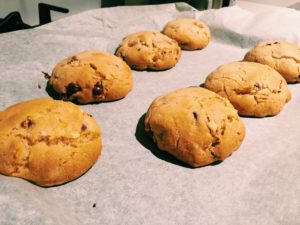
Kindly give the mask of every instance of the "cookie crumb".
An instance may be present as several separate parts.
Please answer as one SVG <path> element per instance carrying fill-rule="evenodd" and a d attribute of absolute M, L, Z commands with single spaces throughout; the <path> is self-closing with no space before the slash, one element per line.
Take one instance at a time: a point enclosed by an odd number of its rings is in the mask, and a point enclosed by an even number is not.
<path fill-rule="evenodd" d="M 50 76 L 47 72 L 42 71 L 43 75 L 44 73 L 44 78 L 48 80 L 51 78 L 51 74 Z"/>

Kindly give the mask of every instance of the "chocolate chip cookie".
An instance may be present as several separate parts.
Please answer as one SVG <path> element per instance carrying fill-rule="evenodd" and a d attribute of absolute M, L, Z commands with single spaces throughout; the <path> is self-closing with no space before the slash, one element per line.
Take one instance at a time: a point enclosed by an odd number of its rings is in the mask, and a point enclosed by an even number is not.
<path fill-rule="evenodd" d="M 283 41 L 267 41 L 259 44 L 248 52 L 247 53 L 244 58 L 244 62 L 245 61 L 257 62 L 263 64 L 268 65 L 277 71 L 285 78 L 288 83 L 300 82 L 300 46 L 290 43 Z"/>
<path fill-rule="evenodd" d="M 199 87 L 191 87 L 178 90 L 156 98 L 148 109 L 145 119 L 145 130 L 151 134 L 154 141 L 160 150 L 165 151 L 193 167 L 204 166 L 216 161 L 222 161 L 234 151 L 238 149 L 244 139 L 245 133 L 245 127 L 237 112 L 228 100 L 206 89 Z"/>
<path fill-rule="evenodd" d="M 22 102 L 9 107 L 0 113 L 0 173 L 9 176 L 19 177 L 33 182 L 42 186 L 51 186 L 61 184 L 76 179 L 88 170 L 97 161 L 102 149 L 100 128 L 95 120 L 73 103 L 69 102 L 59 101 L 48 98 L 43 98 Z"/>
<path fill-rule="evenodd" d="M 178 19 L 168 22 L 165 26 L 162 32 L 164 34 L 178 42 L 178 43 L 183 50 L 193 50 L 202 49 L 206 47 L 209 43 L 211 38 L 211 35 L 209 27 L 204 23 L 201 21 L 195 19 L 187 18 L 178 18 Z"/>
<path fill-rule="evenodd" d="M 128 65 L 121 59 L 113 55 L 99 51 L 86 51 L 67 58 L 58 63 L 53 70 L 49 83 L 62 99 L 76 102 L 84 104 L 95 102 L 110 101 L 120 99 L 126 96 L 131 91 L 133 84 L 132 72 Z"/>
<path fill-rule="evenodd" d="M 115 54 L 117 56 L 122 58 L 132 69 L 139 70 L 164 70 L 172 68 L 178 61 L 181 55 L 181 50 L 177 42 L 163 34 L 156 32 L 143 31 L 145 32 L 140 32 L 134 33 L 125 37 L 119 46 Z"/>
<path fill-rule="evenodd" d="M 283 107 L 291 98 L 291 94 L 284 78 L 275 70 L 268 66 L 253 62 L 232 62 L 219 67 L 206 78 L 205 84 L 205 88 L 215 92 L 224 97 L 228 98 L 230 101 L 238 111 L 240 115 L 258 117 L 273 116 L 279 113 Z"/>

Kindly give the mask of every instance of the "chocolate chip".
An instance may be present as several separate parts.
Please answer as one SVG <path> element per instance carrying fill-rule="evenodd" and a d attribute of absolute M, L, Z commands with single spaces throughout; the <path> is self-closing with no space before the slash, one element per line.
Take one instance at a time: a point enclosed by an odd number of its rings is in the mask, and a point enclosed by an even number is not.
<path fill-rule="evenodd" d="M 97 68 L 94 64 L 90 64 L 90 66 L 93 70 L 97 70 Z"/>
<path fill-rule="evenodd" d="M 33 122 L 29 119 L 27 119 L 21 122 L 21 127 L 25 129 L 30 128 L 33 124 Z"/>
<path fill-rule="evenodd" d="M 279 42 L 275 42 L 272 44 L 279 44 Z"/>
<path fill-rule="evenodd" d="M 87 128 L 88 127 L 84 124 L 82 124 L 81 129 L 81 131 L 85 131 Z"/>
<path fill-rule="evenodd" d="M 90 114 L 86 114 L 90 117 L 94 117 Z"/>
<path fill-rule="evenodd" d="M 157 62 L 158 61 L 158 57 L 157 56 L 153 56 L 152 60 L 154 61 L 152 62 Z"/>
<path fill-rule="evenodd" d="M 69 64 L 70 64 L 76 61 L 78 61 L 78 58 L 76 56 L 72 56 L 74 57 L 71 57 L 70 61 L 66 63 Z"/>
<path fill-rule="evenodd" d="M 52 77 L 47 73 L 42 71 L 43 75 L 44 73 L 44 78 L 48 80 Z"/>
<path fill-rule="evenodd" d="M 198 116 L 197 112 L 193 112 L 193 116 L 196 121 L 198 121 Z"/>
<path fill-rule="evenodd" d="M 219 158 L 219 157 L 215 152 L 211 151 L 210 152 L 214 159 L 215 158 Z"/>
<path fill-rule="evenodd" d="M 267 43 L 266 46 L 271 46 L 272 44 L 271 43 Z"/>
<path fill-rule="evenodd" d="M 128 43 L 128 47 L 132 47 L 138 44 L 138 42 L 136 41 L 132 41 Z"/>
<path fill-rule="evenodd" d="M 93 206 L 94 209 L 96 207 L 96 203 L 94 203 Z"/>
<path fill-rule="evenodd" d="M 220 141 L 221 140 L 217 139 L 213 141 L 211 146 L 214 147 L 218 145 L 219 143 L 220 145 Z"/>
<path fill-rule="evenodd" d="M 98 81 L 94 86 L 93 90 L 92 91 L 94 96 L 97 96 L 103 94 L 103 88 L 102 81 Z"/>
<path fill-rule="evenodd" d="M 258 88 L 260 88 L 260 87 L 259 83 L 255 83 L 254 86 Z"/>
<path fill-rule="evenodd" d="M 126 61 L 126 57 L 125 56 L 121 54 L 122 55 L 120 55 L 123 61 Z"/>
<path fill-rule="evenodd" d="M 66 88 L 66 92 L 67 96 L 70 96 L 77 92 L 82 90 L 82 88 L 78 85 L 74 83 L 70 83 Z"/>
<path fill-rule="evenodd" d="M 41 85 L 39 83 L 38 85 L 38 89 L 41 89 Z"/>

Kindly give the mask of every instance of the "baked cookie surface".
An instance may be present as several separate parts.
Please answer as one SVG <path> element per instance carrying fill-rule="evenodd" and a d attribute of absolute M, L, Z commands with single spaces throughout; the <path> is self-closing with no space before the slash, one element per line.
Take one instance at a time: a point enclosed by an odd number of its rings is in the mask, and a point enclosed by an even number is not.
<path fill-rule="evenodd" d="M 208 75 L 205 82 L 205 88 L 215 92 L 228 99 L 238 111 L 240 115 L 259 117 L 272 116 L 278 114 L 286 103 L 291 99 L 291 94 L 284 78 L 275 70 L 268 66 L 253 62 L 231 62 L 233 63 L 224 64 Z"/>
<path fill-rule="evenodd" d="M 178 42 L 178 43 L 183 50 L 193 50 L 202 49 L 206 47 L 209 43 L 211 38 L 211 35 L 209 27 L 204 23 L 201 21 L 195 19 L 187 18 L 178 18 L 178 19 L 168 22 L 165 26 L 162 32 L 164 34 Z"/>
<path fill-rule="evenodd" d="M 53 100 L 49 98 L 43 98 L 22 102 L 11 106 L 0 112 L 0 173 L 9 176 L 19 177 L 33 182 L 41 186 L 51 186 L 61 184 L 77 178 L 87 171 L 97 160 L 100 154 L 102 149 L 100 128 L 92 117 L 83 111 L 73 103 Z"/>
<path fill-rule="evenodd" d="M 173 40 L 165 35 L 157 32 L 143 31 L 145 32 L 139 32 L 129 35 L 123 39 L 116 52 L 115 55 L 122 58 L 130 67 L 136 70 L 143 70 L 147 69 L 154 70 L 164 70 L 172 68 L 178 61 L 181 55 L 181 50 L 177 42 Z"/>
<path fill-rule="evenodd" d="M 283 41 L 267 41 L 259 44 L 248 52 L 246 54 L 243 61 L 248 61 L 257 62 L 263 64 L 268 65 L 277 71 L 285 78 L 288 83 L 300 82 L 300 46 Z"/>
<path fill-rule="evenodd" d="M 60 95 L 62 99 L 67 100 L 74 101 L 85 104 L 94 102 L 109 101 L 120 99 L 126 96 L 131 91 L 133 84 L 132 71 L 124 61 L 117 57 L 104 52 L 96 51 L 86 51 L 65 59 L 64 59 L 57 64 L 53 70 L 49 83 L 53 88 Z"/>
<path fill-rule="evenodd" d="M 178 159 L 185 162 L 193 167 L 197 167 L 207 165 L 215 161 L 223 160 L 227 157 L 234 151 L 238 149 L 242 142 L 245 135 L 245 128 L 243 123 L 239 117 L 237 112 L 228 100 L 206 89 L 199 87 L 191 87 L 178 90 L 156 98 L 148 109 L 145 119 L 145 130 L 151 134 L 159 149 L 167 152 L 174 156 Z"/>

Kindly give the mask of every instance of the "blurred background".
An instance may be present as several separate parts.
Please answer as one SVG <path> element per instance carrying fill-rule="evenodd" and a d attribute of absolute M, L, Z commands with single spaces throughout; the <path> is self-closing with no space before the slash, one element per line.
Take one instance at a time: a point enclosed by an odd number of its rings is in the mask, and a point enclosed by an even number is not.
<path fill-rule="evenodd" d="M 86 10 L 104 7 L 111 7 L 125 5 L 134 5 L 157 4 L 177 2 L 186 2 L 199 10 L 224 7 L 235 4 L 235 2 L 242 1 L 246 1 L 258 3 L 277 5 L 277 6 L 292 7 L 296 8 L 300 6 L 300 0 L 189 0 L 185 1 L 155 0 L 0 0 L 0 33 L 2 33 L 14 30 L 28 28 L 53 21 L 63 17 L 78 13 Z"/>

